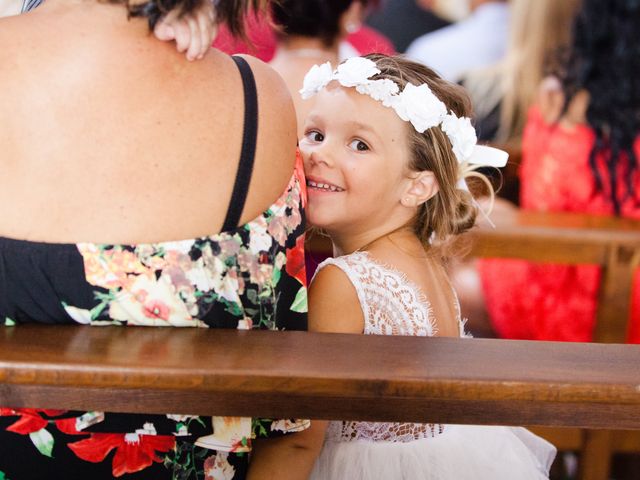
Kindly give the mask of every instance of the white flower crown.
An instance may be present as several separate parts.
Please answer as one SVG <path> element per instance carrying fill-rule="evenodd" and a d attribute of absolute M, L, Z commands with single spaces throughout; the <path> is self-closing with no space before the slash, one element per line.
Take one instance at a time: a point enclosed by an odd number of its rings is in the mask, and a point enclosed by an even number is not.
<path fill-rule="evenodd" d="M 476 133 L 469 118 L 456 116 L 453 112 L 448 112 L 446 105 L 436 97 L 427 84 L 415 85 L 408 82 L 402 92 L 396 83 L 388 79 L 371 80 L 370 78 L 382 72 L 373 61 L 362 57 L 353 57 L 340 64 L 334 72 L 329 62 L 321 65 L 314 65 L 304 78 L 303 88 L 299 91 L 303 99 L 310 99 L 335 79 L 344 87 L 354 87 L 359 93 L 366 94 L 386 107 L 393 108 L 402 120 L 410 122 L 419 133 L 423 133 L 430 128 L 439 126 L 449 139 L 459 164 L 467 164 L 498 167 L 505 167 L 509 155 L 501 150 L 490 147 L 477 145 Z"/>

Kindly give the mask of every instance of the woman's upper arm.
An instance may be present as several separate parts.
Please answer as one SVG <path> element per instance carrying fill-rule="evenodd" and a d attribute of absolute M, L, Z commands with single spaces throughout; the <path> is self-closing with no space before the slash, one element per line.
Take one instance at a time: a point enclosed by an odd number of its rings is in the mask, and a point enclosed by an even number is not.
<path fill-rule="evenodd" d="M 339 268 L 333 265 L 328 265 L 320 270 L 316 275 L 309 289 L 309 330 L 320 332 L 349 333 L 364 333 L 364 317 L 355 288 L 345 273 Z"/>

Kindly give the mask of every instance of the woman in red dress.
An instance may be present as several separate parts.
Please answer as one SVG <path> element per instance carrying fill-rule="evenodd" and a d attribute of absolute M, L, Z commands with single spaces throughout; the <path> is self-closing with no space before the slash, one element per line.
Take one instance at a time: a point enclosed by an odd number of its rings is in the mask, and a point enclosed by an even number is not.
<path fill-rule="evenodd" d="M 530 111 L 522 142 L 523 160 L 521 168 L 521 207 L 528 210 L 581 212 L 597 215 L 615 215 L 640 219 L 640 175 L 638 171 L 640 120 L 640 35 L 636 27 L 640 21 L 640 3 L 629 0 L 585 0 L 574 24 L 574 36 L 570 54 L 560 78 L 546 80 L 537 105 Z M 599 267 L 588 265 L 574 266 L 530 263 L 516 260 L 484 260 L 479 266 L 488 311 L 497 334 L 504 338 L 574 341 L 591 341 L 594 330 L 600 272 Z M 640 275 L 636 271 L 628 340 L 640 344 Z"/>

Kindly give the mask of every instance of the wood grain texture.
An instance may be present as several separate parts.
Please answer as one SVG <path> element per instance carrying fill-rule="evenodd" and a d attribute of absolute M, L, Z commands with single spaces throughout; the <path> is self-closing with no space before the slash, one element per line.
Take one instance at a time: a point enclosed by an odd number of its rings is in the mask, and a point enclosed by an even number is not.
<path fill-rule="evenodd" d="M 132 412 L 301 417 L 362 420 L 494 424 L 557 425 L 601 428 L 640 429 L 640 346 L 439 338 L 364 336 L 338 334 L 190 329 L 128 328 L 26 325 L 0 328 L 0 406 L 106 410 Z"/>

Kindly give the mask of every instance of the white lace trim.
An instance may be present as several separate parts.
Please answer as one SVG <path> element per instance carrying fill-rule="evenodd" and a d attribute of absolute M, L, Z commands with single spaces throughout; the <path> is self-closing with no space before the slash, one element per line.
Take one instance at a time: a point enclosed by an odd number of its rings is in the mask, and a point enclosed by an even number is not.
<path fill-rule="evenodd" d="M 327 265 L 333 265 L 341 269 L 348 277 L 355 288 L 364 317 L 365 323 L 364 334 L 387 335 L 432 336 L 437 332 L 433 310 L 427 297 L 419 286 L 407 278 L 405 274 L 391 267 L 376 262 L 365 252 L 357 252 L 352 254 L 336 258 L 330 258 L 319 264 L 318 271 Z"/>
<path fill-rule="evenodd" d="M 318 266 L 318 271 L 327 265 L 333 265 L 341 269 L 348 277 L 356 291 L 365 321 L 364 334 L 389 335 L 433 336 L 436 332 L 435 316 L 428 298 L 420 287 L 403 273 L 389 266 L 376 262 L 365 252 L 356 252 L 350 255 L 327 259 Z M 329 422 L 326 441 L 345 442 L 360 440 L 382 442 L 408 442 L 426 438 L 430 438 L 443 433 L 445 426 L 440 424 L 398 423 L 343 421 Z M 460 307 L 454 290 L 455 309 L 462 337 L 464 333 L 464 323 L 460 319 Z"/>
<path fill-rule="evenodd" d="M 329 423 L 326 435 L 326 440 L 337 442 L 364 441 L 386 442 L 405 443 L 417 440 L 434 437 L 443 433 L 446 425 L 438 424 L 399 423 L 364 422 L 348 421 L 333 421 Z"/>

